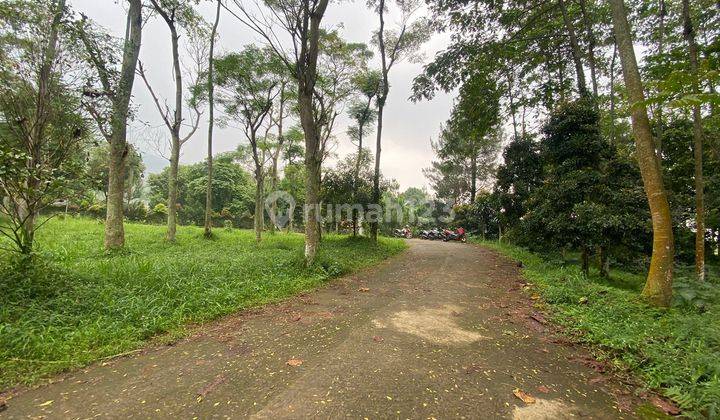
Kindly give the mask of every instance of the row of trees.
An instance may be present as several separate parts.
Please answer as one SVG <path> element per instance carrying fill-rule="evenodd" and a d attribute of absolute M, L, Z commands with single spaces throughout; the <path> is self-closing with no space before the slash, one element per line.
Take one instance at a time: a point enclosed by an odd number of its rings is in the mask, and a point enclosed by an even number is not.
<path fill-rule="evenodd" d="M 384 105 L 390 92 L 389 77 L 393 67 L 404 60 L 416 60 L 421 45 L 430 37 L 430 23 L 418 14 L 420 4 L 412 1 L 389 4 L 384 0 L 368 4 L 379 20 L 371 45 L 344 41 L 337 30 L 325 30 L 321 24 L 328 5 L 328 0 L 299 0 L 288 2 L 252 2 L 213 0 L 216 12 L 211 25 L 197 12 L 198 0 L 128 0 L 125 38 L 118 41 L 85 16 L 74 13 L 64 0 L 12 0 L 0 6 L 3 72 L 2 135 L 2 162 L 3 212 L 7 217 L 0 229 L 24 255 L 31 253 L 39 212 L 59 200 L 73 200 L 91 188 L 102 192 L 105 199 L 105 248 L 111 250 L 124 247 L 124 212 L 139 181 L 133 160 L 138 155 L 127 139 L 128 125 L 136 110 L 130 104 L 137 74 L 147 90 L 166 129 L 170 144 L 162 149 L 170 164 L 160 177 L 150 177 L 151 204 L 164 197 L 167 215 L 167 241 L 175 241 L 183 178 L 179 159 L 184 145 L 195 135 L 202 119 L 208 118 L 207 160 L 204 164 L 204 235 L 211 237 L 216 204 L 215 172 L 230 162 L 213 162 L 213 131 L 216 124 L 241 128 L 246 140 L 231 163 L 249 164 L 254 183 L 254 225 L 258 242 L 264 229 L 264 200 L 268 180 L 273 191 L 281 185 L 281 167 L 295 167 L 293 160 L 303 159 L 303 170 L 289 169 L 293 176 L 304 175 L 306 258 L 311 263 L 317 251 L 321 229 L 323 190 L 323 164 L 332 153 L 337 119 L 347 109 L 355 125 L 348 132 L 358 148 L 353 158 L 350 199 L 358 199 L 365 194 L 360 177 L 368 156 L 363 141 L 374 129 L 376 136 L 372 188 L 367 202 L 380 203 L 385 185 L 380 170 Z M 139 58 L 144 22 L 156 18 L 167 26 L 172 66 L 168 75 L 175 82 L 172 98 L 164 98 Z M 217 29 L 222 15 L 238 21 L 263 40 L 264 45 L 250 45 L 237 52 L 216 55 Z M 392 28 L 384 22 L 392 6 L 401 18 Z M 369 64 L 375 48 L 381 67 L 373 70 Z M 92 146 L 101 136 L 107 141 L 108 148 Z M 373 223 L 369 232 L 376 240 L 378 225 Z M 198 185 L 185 187 L 197 192 Z"/>
<path fill-rule="evenodd" d="M 545 243 L 551 239 L 556 247 L 577 247 L 587 256 L 594 248 L 603 258 L 619 236 L 624 236 L 621 242 L 636 249 L 646 247 L 644 220 L 652 220 L 652 256 L 643 295 L 658 306 L 670 304 L 674 258 L 684 254 L 686 232 L 694 232 L 694 258 L 698 280 L 705 279 L 705 251 L 709 242 L 717 241 L 717 203 L 704 192 L 715 187 L 715 168 L 709 165 L 717 162 L 718 134 L 716 105 L 718 10 L 712 2 L 633 0 L 628 9 L 622 0 L 605 3 L 586 0 L 573 1 L 471 2 L 460 0 L 429 3 L 439 30 L 451 31 L 453 43 L 427 66 L 414 83 L 415 100 L 431 98 L 437 90 L 461 89 L 458 102 L 435 148 L 439 158 L 427 172 L 439 193 L 461 203 L 477 196 L 476 181 L 479 172 L 464 176 L 466 163 L 479 149 L 468 151 L 461 143 L 480 142 L 487 145 L 487 161 L 492 162 L 502 129 L 490 118 L 492 111 L 463 125 L 463 100 L 490 111 L 493 105 L 508 117 L 511 136 L 495 185 L 486 186 L 496 194 L 483 194 L 475 209 L 479 218 L 492 215 L 499 230 L 522 228 L 528 242 Z M 637 186 L 643 186 L 650 213 L 637 202 Z M 635 56 L 634 45 L 643 47 L 640 60 Z M 473 94 L 476 85 L 484 85 L 479 96 Z M 627 21 L 631 10 L 635 29 Z"/>

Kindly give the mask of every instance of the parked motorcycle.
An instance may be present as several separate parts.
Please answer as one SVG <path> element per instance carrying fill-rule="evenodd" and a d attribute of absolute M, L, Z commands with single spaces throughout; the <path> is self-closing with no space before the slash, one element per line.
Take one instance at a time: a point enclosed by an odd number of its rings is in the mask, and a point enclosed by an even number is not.
<path fill-rule="evenodd" d="M 441 239 L 442 235 L 442 232 L 437 228 L 435 228 L 428 231 L 427 232 L 426 239 L 433 240 Z"/>
<path fill-rule="evenodd" d="M 464 243 L 466 242 L 466 234 L 463 228 L 456 231 L 453 231 L 446 229 L 443 232 L 444 236 L 442 240 L 446 242 L 451 241 L 458 241 Z"/>
<path fill-rule="evenodd" d="M 403 229 L 394 229 L 393 232 L 393 236 L 398 237 L 407 238 L 405 239 L 410 239 L 413 237 L 412 232 L 410 229 L 405 228 Z"/>

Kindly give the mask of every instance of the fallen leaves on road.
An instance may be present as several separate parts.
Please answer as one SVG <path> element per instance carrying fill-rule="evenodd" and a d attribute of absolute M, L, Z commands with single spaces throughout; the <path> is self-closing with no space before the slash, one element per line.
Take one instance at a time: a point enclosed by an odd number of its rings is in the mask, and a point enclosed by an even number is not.
<path fill-rule="evenodd" d="M 370 289 L 366 287 L 362 287 L 357 290 L 360 292 L 368 292 Z"/>
<path fill-rule="evenodd" d="M 378 336 L 373 336 L 373 341 L 378 342 L 378 343 L 383 341 L 384 339 L 382 337 Z"/>
<path fill-rule="evenodd" d="M 55 400 L 49 400 L 37 406 L 39 407 L 43 407 L 51 405 L 54 401 Z"/>
<path fill-rule="evenodd" d="M 536 399 L 530 395 L 518 388 L 512 391 L 514 395 L 525 403 L 528 404 L 534 404 L 536 401 Z"/>
<path fill-rule="evenodd" d="M 286 362 L 288 366 L 297 367 L 303 364 L 303 360 L 301 359 L 291 358 Z"/>

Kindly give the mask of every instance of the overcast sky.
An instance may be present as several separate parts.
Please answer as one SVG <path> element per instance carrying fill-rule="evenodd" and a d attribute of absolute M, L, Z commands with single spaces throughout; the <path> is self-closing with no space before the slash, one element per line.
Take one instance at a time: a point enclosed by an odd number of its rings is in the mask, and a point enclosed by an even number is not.
<path fill-rule="evenodd" d="M 381 167 L 384 175 L 397 180 L 403 190 L 411 186 L 422 187 L 428 184 L 421 170 L 428 166 L 433 156 L 430 144 L 430 138 L 436 138 L 441 123 L 447 119 L 452 102 L 451 95 L 440 94 L 431 102 L 412 103 L 408 99 L 413 78 L 422 70 L 422 64 L 403 62 L 392 69 L 390 80 L 391 89 L 385 111 Z M 170 36 L 166 24 L 156 17 L 145 26 L 140 56 L 153 87 L 161 97 L 171 98 L 173 90 L 171 66 Z M 340 27 L 345 40 L 369 43 L 371 32 L 377 27 L 377 18 L 365 5 L 363 0 L 355 2 L 331 2 L 323 22 L 325 27 Z M 158 167 L 159 160 L 148 155 L 158 154 L 146 139 L 148 131 L 147 126 L 158 127 L 153 132 L 166 138 L 168 133 L 141 79 L 137 77 L 134 88 L 134 102 L 138 107 L 137 121 L 133 125 L 130 140 L 142 150 L 150 166 Z M 122 1 L 112 0 L 69 0 L 75 11 L 84 13 L 115 36 L 122 37 L 125 29 L 125 7 Z M 240 50 L 246 43 L 260 43 L 257 37 L 228 13 L 224 12 L 221 17 L 218 48 L 220 53 Z M 181 158 L 182 164 L 202 161 L 206 155 L 207 126 L 203 123 L 193 138 L 184 146 Z M 214 138 L 214 150 L 218 152 L 234 150 L 244 137 L 240 131 L 231 128 L 217 129 Z M 345 134 L 348 120 L 344 117 L 334 131 L 338 141 L 337 154 L 341 157 L 353 151 L 353 147 Z M 424 48 L 426 62 L 433 58 L 435 51 L 445 49 L 447 36 L 436 34 Z M 198 9 L 209 23 L 214 17 L 214 2 L 202 1 Z M 395 23 L 391 15 L 388 25 Z M 370 142 L 374 145 L 374 135 Z"/>

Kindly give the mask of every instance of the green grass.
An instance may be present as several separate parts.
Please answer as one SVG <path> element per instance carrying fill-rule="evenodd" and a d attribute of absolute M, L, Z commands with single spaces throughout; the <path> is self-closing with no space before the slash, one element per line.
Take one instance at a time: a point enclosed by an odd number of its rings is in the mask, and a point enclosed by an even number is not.
<path fill-rule="evenodd" d="M 548 261 L 521 248 L 506 244 L 482 243 L 487 246 L 523 263 L 525 276 L 543 298 L 554 321 L 576 340 L 591 346 L 597 357 L 611 361 L 616 367 L 633 372 L 647 387 L 657 390 L 677 402 L 689 417 L 720 418 L 720 300 L 717 283 L 708 287 L 711 291 L 700 308 L 693 304 L 680 305 L 666 310 L 654 308 L 645 304 L 639 296 L 644 280 L 643 276 L 613 270 L 610 281 L 593 275 L 585 279 L 576 265 L 567 265 L 560 261 Z"/>
<path fill-rule="evenodd" d="M 200 323 L 246 308 L 272 302 L 318 286 L 329 279 L 376 263 L 402 251 L 406 246 L 401 240 L 382 238 L 376 247 L 367 239 L 326 235 L 314 267 L 306 268 L 303 261 L 303 235 L 265 234 L 262 244 L 256 244 L 251 231 L 217 229 L 215 240 L 202 239 L 202 228 L 179 227 L 176 244 L 164 242 L 164 227 L 126 223 L 127 251 L 109 256 L 102 251 L 103 224 L 85 219 L 50 220 L 40 231 L 37 240 L 39 254 L 29 269 L 19 269 L 9 254 L 0 254 L 0 390 L 22 383 L 30 384 L 47 375 L 82 366 L 102 358 L 139 348 L 150 339 L 161 334 L 176 337 L 182 335 L 189 324 Z"/>

